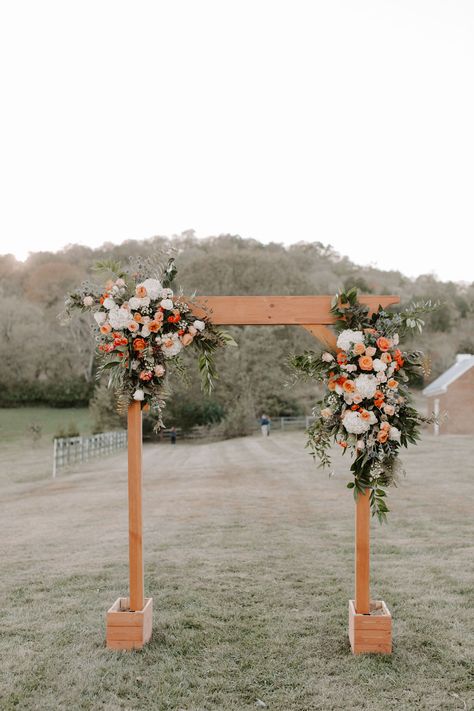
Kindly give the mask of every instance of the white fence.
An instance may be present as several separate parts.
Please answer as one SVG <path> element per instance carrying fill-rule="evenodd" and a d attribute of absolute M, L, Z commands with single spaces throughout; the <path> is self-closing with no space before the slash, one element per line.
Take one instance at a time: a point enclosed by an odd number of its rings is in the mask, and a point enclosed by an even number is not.
<path fill-rule="evenodd" d="M 271 423 L 271 429 L 277 430 L 306 429 L 313 421 L 315 416 L 300 416 L 298 417 L 286 417 L 272 418 Z"/>
<path fill-rule="evenodd" d="M 119 449 L 127 446 L 127 433 L 124 429 L 120 431 L 107 432 L 89 436 L 55 438 L 53 448 L 53 478 L 55 478 L 59 470 L 65 467 L 79 463 L 88 461 L 92 457 L 110 454 Z"/>

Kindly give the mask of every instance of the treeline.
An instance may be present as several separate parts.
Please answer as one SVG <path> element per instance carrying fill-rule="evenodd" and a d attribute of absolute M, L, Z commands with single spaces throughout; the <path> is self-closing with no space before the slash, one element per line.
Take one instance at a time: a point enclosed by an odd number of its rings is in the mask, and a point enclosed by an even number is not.
<path fill-rule="evenodd" d="M 186 293 L 215 294 L 324 294 L 357 285 L 364 293 L 399 294 L 403 303 L 424 299 L 439 300 L 440 309 L 426 317 L 426 331 L 417 341 L 430 357 L 433 377 L 452 363 L 456 352 L 474 352 L 474 286 L 439 281 L 430 274 L 412 280 L 397 271 L 384 271 L 369 267 L 360 267 L 320 242 L 300 243 L 286 248 L 278 244 L 267 245 L 230 235 L 197 240 L 191 231 L 173 239 L 158 237 L 148 240 L 128 240 L 119 245 L 105 244 L 96 250 L 74 244 L 57 253 L 36 252 L 23 263 L 8 255 L 0 257 L 0 355 L 2 366 L 0 373 L 0 406 L 40 403 L 56 406 L 86 405 L 92 400 L 96 386 L 94 351 L 88 321 L 79 319 L 62 326 L 57 318 L 63 307 L 65 293 L 85 279 L 95 280 L 91 269 L 96 261 L 113 258 L 125 261 L 131 256 L 148 255 L 157 250 L 174 250 L 178 268 L 178 282 Z M 174 384 L 175 395 L 168 408 L 168 421 L 180 424 L 217 422 L 240 407 L 277 416 L 308 412 L 316 394 L 303 385 L 288 388 L 287 354 L 315 346 L 309 334 L 296 327 L 244 327 L 232 329 L 240 348 L 228 350 L 219 361 L 220 381 L 212 399 L 204 398 L 199 391 L 198 379 L 192 371 L 188 382 Z"/>

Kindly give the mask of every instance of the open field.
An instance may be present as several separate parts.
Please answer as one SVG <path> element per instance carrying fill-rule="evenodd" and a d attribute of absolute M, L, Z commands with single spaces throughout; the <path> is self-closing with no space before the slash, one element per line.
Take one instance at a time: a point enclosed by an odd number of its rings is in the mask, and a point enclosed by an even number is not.
<path fill-rule="evenodd" d="M 44 406 L 26 406 L 13 408 L 0 408 L 0 438 L 4 441 L 32 440 L 28 430 L 31 425 L 40 425 L 42 429 L 42 434 L 40 442 L 51 442 L 53 437 L 58 435 L 61 428 L 67 432 L 71 428 L 77 429 L 82 434 L 91 434 L 91 424 L 88 408 L 55 408 Z"/>
<path fill-rule="evenodd" d="M 9 452 L 9 468 L 2 464 L 1 537 L 0 708 L 28 710 L 238 711 L 257 708 L 257 698 L 274 711 L 474 709 L 474 499 L 473 442 L 467 437 L 428 438 L 404 457 L 409 477 L 389 496 L 392 510 L 387 527 L 373 523 L 373 595 L 385 599 L 394 616 L 394 654 L 390 657 L 352 657 L 347 638 L 347 601 L 353 591 L 353 501 L 345 487 L 348 459 L 336 456 L 336 477 L 332 480 L 316 469 L 303 447 L 303 433 L 281 433 L 264 440 L 257 437 L 209 444 L 148 445 L 144 447 L 145 561 L 146 592 L 154 597 L 154 637 L 142 653 L 112 653 L 104 649 L 104 610 L 127 588 L 126 452 L 98 461 L 93 459 L 79 471 L 60 475 L 56 481 L 40 479 L 42 448 L 36 450 L 37 469 L 30 472 L 34 457 L 18 445 L 16 467 L 13 444 Z"/>

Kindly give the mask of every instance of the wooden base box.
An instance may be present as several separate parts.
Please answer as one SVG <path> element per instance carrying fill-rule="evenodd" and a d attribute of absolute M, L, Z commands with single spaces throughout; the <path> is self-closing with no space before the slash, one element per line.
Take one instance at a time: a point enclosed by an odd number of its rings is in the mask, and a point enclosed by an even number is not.
<path fill-rule="evenodd" d="M 129 611 L 129 598 L 118 598 L 115 603 L 111 606 L 106 615 L 106 644 L 107 648 L 117 650 L 127 650 L 140 649 L 150 640 L 152 633 L 152 598 L 145 598 L 145 603 L 143 609 L 138 611 Z"/>
<path fill-rule="evenodd" d="M 386 605 L 383 601 L 371 601 L 370 606 L 371 614 L 356 614 L 354 600 L 349 600 L 349 638 L 353 654 L 373 653 L 388 654 L 392 653 L 392 616 Z"/>

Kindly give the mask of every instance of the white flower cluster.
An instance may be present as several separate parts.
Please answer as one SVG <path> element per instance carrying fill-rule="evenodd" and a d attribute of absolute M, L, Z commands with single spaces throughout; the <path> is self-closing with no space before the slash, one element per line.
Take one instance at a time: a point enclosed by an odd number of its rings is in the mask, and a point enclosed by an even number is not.
<path fill-rule="evenodd" d="M 365 374 L 360 374 L 354 381 L 357 393 L 364 399 L 364 398 L 368 399 L 373 398 L 377 389 L 378 385 L 377 379 L 373 375 Z"/>
<path fill-rule="evenodd" d="M 364 419 L 359 412 L 347 410 L 342 421 L 345 428 L 348 433 L 357 435 L 365 433 L 369 430 L 371 425 L 375 423 L 377 419 L 374 413 L 366 411 L 367 413 L 367 419 Z"/>
<path fill-rule="evenodd" d="M 353 344 L 358 343 L 364 343 L 364 337 L 362 331 L 355 331 L 350 329 L 346 329 L 339 334 L 337 341 L 337 347 L 347 352 L 349 352 L 352 348 Z"/>

